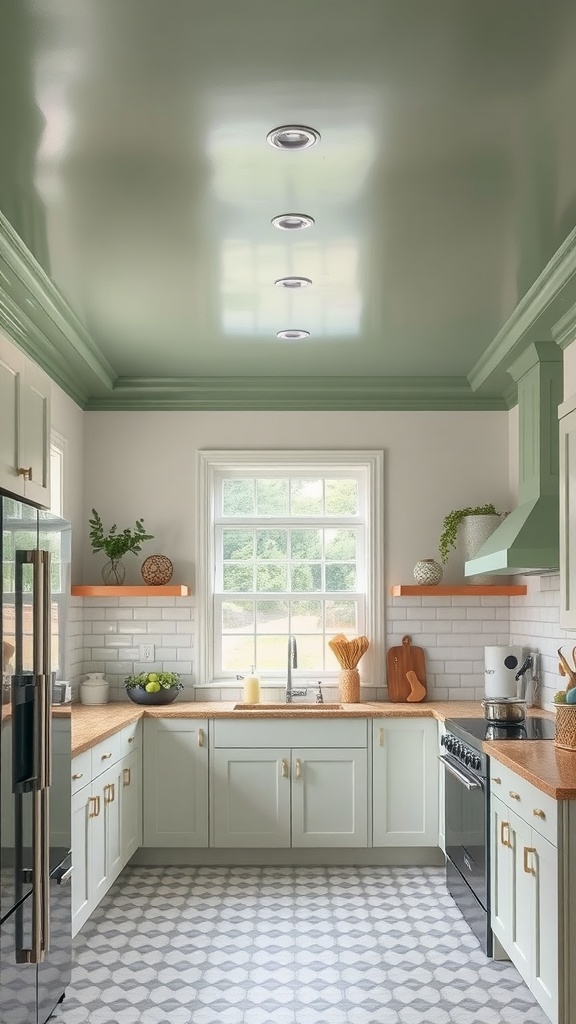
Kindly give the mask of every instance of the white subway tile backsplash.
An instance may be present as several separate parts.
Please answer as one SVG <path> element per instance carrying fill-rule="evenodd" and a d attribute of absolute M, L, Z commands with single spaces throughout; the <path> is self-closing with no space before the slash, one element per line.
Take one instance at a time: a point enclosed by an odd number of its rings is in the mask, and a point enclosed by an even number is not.
<path fill-rule="evenodd" d="M 407 609 L 407 618 L 409 619 L 427 620 L 436 618 L 436 608 L 423 605 L 420 607 Z"/>
<path fill-rule="evenodd" d="M 124 621 L 118 622 L 117 627 L 118 633 L 135 634 L 146 634 L 148 629 L 148 624 L 146 621 L 138 620 L 131 620 L 129 621 Z"/>
<path fill-rule="evenodd" d="M 162 616 L 161 608 L 157 607 L 136 607 L 134 610 L 134 619 L 139 620 L 160 620 Z"/>

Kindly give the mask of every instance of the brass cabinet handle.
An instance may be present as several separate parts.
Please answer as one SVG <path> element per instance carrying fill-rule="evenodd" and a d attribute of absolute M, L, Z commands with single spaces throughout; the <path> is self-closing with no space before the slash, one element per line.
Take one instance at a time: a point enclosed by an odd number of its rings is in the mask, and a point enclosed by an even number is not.
<path fill-rule="evenodd" d="M 509 795 L 512 799 L 519 800 L 521 799 L 519 794 L 517 792 L 513 791 L 509 791 Z"/>
<path fill-rule="evenodd" d="M 543 810 L 538 808 L 534 808 L 533 811 L 533 815 L 542 819 L 546 819 L 546 815 Z"/>
<path fill-rule="evenodd" d="M 134 736 L 130 736 L 129 738 L 128 736 L 128 743 L 130 743 L 134 742 L 135 738 Z"/>
<path fill-rule="evenodd" d="M 289 778 L 289 763 L 287 758 L 282 758 L 281 765 L 281 774 L 283 778 Z"/>
<path fill-rule="evenodd" d="M 75 780 L 77 780 L 83 777 L 83 773 L 79 772 L 81 773 L 75 773 L 72 775 L 72 779 Z"/>
<path fill-rule="evenodd" d="M 529 874 L 536 875 L 536 870 L 528 865 L 528 858 L 529 854 L 536 854 L 537 852 L 535 848 L 529 847 L 524 847 L 523 854 L 523 861 L 524 871 Z"/>
<path fill-rule="evenodd" d="M 98 816 L 100 812 L 100 796 L 89 796 L 89 818 L 94 818 Z"/>
<path fill-rule="evenodd" d="M 32 466 L 28 467 L 29 468 L 19 467 L 17 469 L 17 476 L 21 476 L 30 481 L 32 480 Z"/>
<path fill-rule="evenodd" d="M 296 758 L 295 763 L 295 778 L 299 779 L 302 775 L 302 763 L 300 758 Z"/>
<path fill-rule="evenodd" d="M 114 802 L 115 798 L 115 784 L 107 784 L 104 788 L 104 802 L 108 804 Z"/>
<path fill-rule="evenodd" d="M 506 821 L 500 821 L 500 828 L 501 832 L 500 836 L 501 840 L 501 844 L 509 848 L 512 848 L 512 845 L 510 841 L 510 823 Z M 506 829 L 506 839 L 504 834 Z"/>
<path fill-rule="evenodd" d="M 205 734 L 203 729 L 199 727 L 198 732 L 198 746 L 203 748 L 204 744 L 204 738 Z"/>
<path fill-rule="evenodd" d="M 499 777 L 491 777 L 491 781 L 495 783 L 496 784 L 501 784 L 501 778 Z"/>
<path fill-rule="evenodd" d="M 131 768 L 123 768 L 123 785 L 126 787 L 131 784 Z"/>
<path fill-rule="evenodd" d="M 109 752 L 102 755 L 101 756 L 101 760 L 105 760 L 111 758 L 113 753 Z"/>
<path fill-rule="evenodd" d="M 379 728 L 379 744 L 382 748 L 384 745 L 384 737 L 385 731 L 383 727 Z"/>

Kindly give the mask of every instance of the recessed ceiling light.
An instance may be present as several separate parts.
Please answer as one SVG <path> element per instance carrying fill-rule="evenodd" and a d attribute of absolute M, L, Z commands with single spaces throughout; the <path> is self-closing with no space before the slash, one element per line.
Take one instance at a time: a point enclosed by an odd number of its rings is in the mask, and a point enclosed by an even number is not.
<path fill-rule="evenodd" d="M 277 332 L 277 337 L 284 340 L 300 340 L 306 338 L 310 336 L 310 332 L 305 330 L 295 329 L 291 329 L 289 330 L 284 330 Z"/>
<path fill-rule="evenodd" d="M 289 276 L 280 278 L 275 281 L 275 285 L 283 287 L 287 289 L 298 289 L 303 288 L 312 284 L 312 280 L 306 277 L 300 276 Z"/>
<path fill-rule="evenodd" d="M 274 217 L 271 221 L 272 225 L 282 230 L 301 230 L 313 226 L 315 222 L 311 216 L 293 213 L 285 214 Z"/>
<path fill-rule="evenodd" d="M 283 150 L 299 150 L 311 147 L 317 143 L 320 139 L 320 133 L 314 129 L 306 126 L 296 125 L 285 125 L 274 129 L 267 134 L 266 139 L 270 146 Z"/>

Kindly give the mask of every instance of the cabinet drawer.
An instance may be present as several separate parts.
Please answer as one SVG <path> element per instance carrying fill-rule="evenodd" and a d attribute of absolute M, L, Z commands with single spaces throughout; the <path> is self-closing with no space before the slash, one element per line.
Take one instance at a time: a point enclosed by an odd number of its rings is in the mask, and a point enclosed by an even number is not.
<path fill-rule="evenodd" d="M 491 791 L 505 804 L 512 809 L 530 825 L 535 830 L 555 846 L 557 845 L 557 803 L 553 798 L 539 790 L 514 772 L 493 759 L 490 765 Z"/>
<path fill-rule="evenodd" d="M 91 750 L 89 749 L 73 758 L 71 766 L 71 792 L 74 794 L 86 785 L 91 782 Z"/>
<path fill-rule="evenodd" d="M 252 721 L 246 720 L 218 719 L 214 721 L 214 743 L 216 747 L 256 747 L 260 748 L 273 747 L 367 747 L 367 719 L 334 719 L 322 722 L 299 718 Z"/>
<path fill-rule="evenodd" d="M 92 760 L 92 778 L 95 778 L 110 767 L 114 762 L 120 759 L 121 755 L 121 734 L 118 732 L 108 738 L 95 745 L 91 748 Z"/>
<path fill-rule="evenodd" d="M 128 756 L 132 751 L 141 747 L 141 737 L 142 733 L 141 720 L 137 720 L 123 729 L 120 735 L 121 743 L 121 757 Z"/>

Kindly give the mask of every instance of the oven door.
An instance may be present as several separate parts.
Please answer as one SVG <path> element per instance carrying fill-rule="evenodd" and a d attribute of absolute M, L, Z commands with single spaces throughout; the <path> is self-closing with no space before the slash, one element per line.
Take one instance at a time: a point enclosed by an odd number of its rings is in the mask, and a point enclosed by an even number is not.
<path fill-rule="evenodd" d="M 444 755 L 439 758 L 444 767 L 445 781 L 445 824 L 446 854 L 468 885 L 484 909 L 488 909 L 488 887 L 486 845 L 488 820 L 485 780 L 448 755 Z"/>

